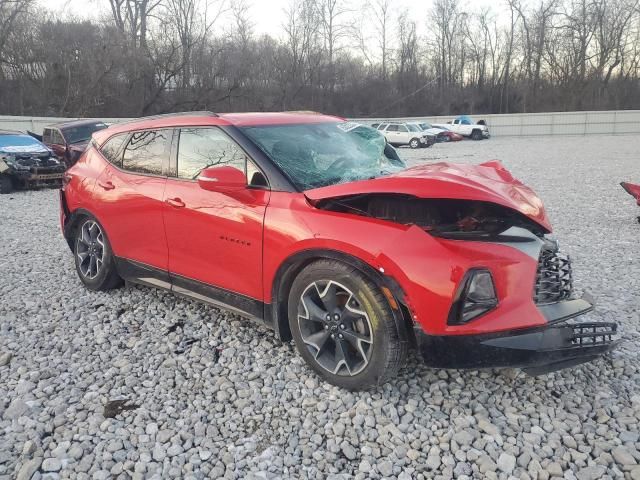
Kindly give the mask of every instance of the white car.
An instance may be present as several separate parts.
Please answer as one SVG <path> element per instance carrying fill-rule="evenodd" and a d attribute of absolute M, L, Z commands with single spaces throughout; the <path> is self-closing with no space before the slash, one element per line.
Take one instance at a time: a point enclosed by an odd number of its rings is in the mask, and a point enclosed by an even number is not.
<path fill-rule="evenodd" d="M 467 116 L 460 116 L 455 119 L 445 124 L 432 124 L 432 127 L 443 127 L 449 130 L 464 136 L 469 137 L 475 140 L 488 139 L 490 135 L 488 127 L 484 124 L 476 124 Z"/>
<path fill-rule="evenodd" d="M 407 145 L 413 149 L 432 146 L 436 141 L 436 136 L 422 131 L 420 127 L 414 124 L 407 123 L 387 122 L 378 125 L 377 128 L 385 137 L 390 145 L 397 146 L 402 146 Z"/>
<path fill-rule="evenodd" d="M 410 122 L 407 124 L 411 125 L 415 125 L 419 128 L 424 132 L 436 136 L 444 130 L 441 128 L 435 128 L 430 124 L 426 122 L 419 122 L 415 121 L 417 122 Z"/>

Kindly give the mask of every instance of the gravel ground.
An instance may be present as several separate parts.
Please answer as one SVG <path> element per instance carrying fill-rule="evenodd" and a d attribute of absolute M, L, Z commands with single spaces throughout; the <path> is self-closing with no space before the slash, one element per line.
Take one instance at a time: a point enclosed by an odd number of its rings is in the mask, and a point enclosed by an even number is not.
<path fill-rule="evenodd" d="M 231 314 L 145 287 L 129 287 L 105 294 L 86 291 L 76 277 L 70 253 L 58 229 L 57 191 L 26 192 L 0 198 L 0 478 L 281 478 L 536 478 L 563 477 L 567 479 L 640 478 L 640 393 L 639 348 L 640 227 L 635 220 L 640 211 L 616 183 L 623 179 L 640 181 L 640 137 L 596 137 L 506 139 L 438 145 L 428 150 L 400 152 L 412 162 L 443 160 L 473 162 L 499 158 L 544 198 L 563 250 L 572 254 L 578 287 L 595 295 L 599 306 L 589 319 L 619 321 L 626 341 L 615 353 L 592 364 L 534 379 L 514 370 L 456 371 L 426 369 L 414 357 L 396 380 L 370 393 L 349 393 L 320 382 L 306 367 L 291 345 L 282 345 L 267 331 Z"/>

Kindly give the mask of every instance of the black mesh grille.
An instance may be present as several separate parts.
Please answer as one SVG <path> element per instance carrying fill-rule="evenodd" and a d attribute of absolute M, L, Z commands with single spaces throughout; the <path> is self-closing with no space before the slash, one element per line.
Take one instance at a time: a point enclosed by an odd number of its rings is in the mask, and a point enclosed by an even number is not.
<path fill-rule="evenodd" d="M 544 248 L 541 252 L 539 260 L 533 297 L 536 304 L 545 304 L 558 302 L 570 298 L 572 291 L 572 273 L 570 260 L 568 256 L 558 253 L 557 249 L 549 248 Z"/>
<path fill-rule="evenodd" d="M 582 323 L 571 325 L 574 332 L 571 340 L 573 345 L 586 346 L 593 346 L 604 345 L 612 341 L 614 336 L 617 332 L 617 325 L 614 323 L 601 322 L 599 323 Z"/>

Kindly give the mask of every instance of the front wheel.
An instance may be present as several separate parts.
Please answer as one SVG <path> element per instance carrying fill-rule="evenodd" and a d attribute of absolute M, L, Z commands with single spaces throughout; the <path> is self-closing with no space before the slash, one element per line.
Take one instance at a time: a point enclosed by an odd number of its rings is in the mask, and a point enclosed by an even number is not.
<path fill-rule="evenodd" d="M 412 149 L 416 149 L 420 147 L 420 143 L 418 139 L 414 138 L 410 140 L 409 145 Z"/>
<path fill-rule="evenodd" d="M 88 289 L 98 291 L 107 290 L 115 288 L 122 284 L 122 280 L 116 271 L 115 260 L 107 237 L 103 229 L 96 219 L 89 217 L 85 217 L 80 222 L 74 233 L 74 254 L 76 270 L 80 279 Z"/>
<path fill-rule="evenodd" d="M 479 130 L 474 130 L 472 133 L 471 138 L 474 140 L 481 140 L 483 136 L 481 131 Z"/>
<path fill-rule="evenodd" d="M 406 356 L 406 343 L 401 341 L 388 302 L 378 287 L 358 270 L 335 260 L 320 260 L 305 267 L 295 280 L 289 295 L 288 310 L 290 327 L 298 351 L 313 370 L 328 382 L 340 387 L 352 390 L 366 389 L 383 383 L 394 377 Z"/>
<path fill-rule="evenodd" d="M 6 175 L 2 174 L 0 174 L 0 194 L 8 194 L 12 193 L 14 189 L 12 181 L 10 177 Z"/>

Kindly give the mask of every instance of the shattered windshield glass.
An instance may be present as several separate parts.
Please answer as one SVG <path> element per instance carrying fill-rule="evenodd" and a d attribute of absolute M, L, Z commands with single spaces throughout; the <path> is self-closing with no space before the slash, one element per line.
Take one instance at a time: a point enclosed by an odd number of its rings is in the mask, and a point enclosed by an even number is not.
<path fill-rule="evenodd" d="M 281 168 L 299 190 L 304 190 L 354 181 L 374 178 L 403 170 L 406 166 L 392 147 L 387 144 L 385 138 L 375 129 L 352 122 L 332 122 L 308 124 L 252 126 L 242 128 L 243 132 L 276 164 Z"/>

